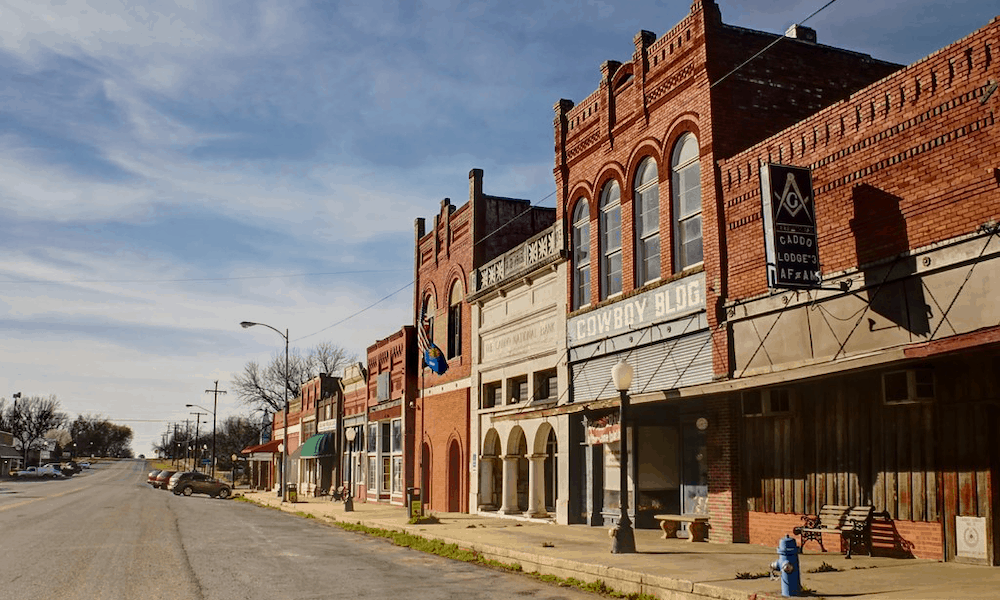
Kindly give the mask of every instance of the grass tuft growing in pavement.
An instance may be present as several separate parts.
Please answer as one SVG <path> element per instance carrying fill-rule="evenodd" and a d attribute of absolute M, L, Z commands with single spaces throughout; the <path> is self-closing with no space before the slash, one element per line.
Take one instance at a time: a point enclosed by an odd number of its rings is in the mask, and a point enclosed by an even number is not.
<path fill-rule="evenodd" d="M 424 516 L 417 516 L 411 517 L 407 523 L 413 525 L 440 524 L 441 522 L 438 517 L 432 514 L 429 514 Z"/>
<path fill-rule="evenodd" d="M 350 523 L 337 521 L 332 524 L 348 531 L 358 532 L 387 539 L 396 545 L 460 561 L 474 563 L 505 571 L 518 572 L 522 570 L 521 565 L 516 563 L 504 563 L 486 558 L 476 551 L 460 548 L 457 544 L 447 543 L 439 539 L 431 539 L 401 531 L 370 527 L 359 523 Z"/>
<path fill-rule="evenodd" d="M 765 571 L 763 572 L 752 573 L 750 572 L 736 572 L 736 579 L 741 579 L 745 580 L 766 578 L 770 577 L 770 572 Z"/>
<path fill-rule="evenodd" d="M 824 561 L 821 565 L 813 569 L 810 569 L 806 572 L 811 573 L 840 572 L 842 569 L 833 566 Z"/>

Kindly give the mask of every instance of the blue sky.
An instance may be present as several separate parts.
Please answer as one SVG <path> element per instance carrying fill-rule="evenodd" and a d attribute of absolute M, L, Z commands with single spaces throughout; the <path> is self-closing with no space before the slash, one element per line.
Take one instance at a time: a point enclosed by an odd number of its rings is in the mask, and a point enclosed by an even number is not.
<path fill-rule="evenodd" d="M 444 196 L 461 205 L 467 197 L 469 169 L 484 168 L 486 192 L 554 204 L 552 107 L 561 97 L 579 101 L 598 87 L 601 61 L 630 59 L 633 34 L 644 28 L 662 35 L 688 12 L 688 1 L 326 2 L 86 1 L 0 0 L 0 332 L 0 396 L 57 394 L 66 412 L 101 414 L 133 427 L 136 453 L 147 453 L 169 423 L 189 418 L 185 403 L 209 405 L 213 380 L 224 390 L 248 360 L 265 361 L 283 345 L 279 336 L 263 328 L 242 330 L 238 321 L 253 320 L 290 330 L 294 348 L 329 340 L 362 357 L 366 346 L 411 321 L 412 288 L 407 288 L 345 323 L 330 326 L 412 282 L 414 218 L 432 218 Z M 997 0 L 934 1 L 839 0 L 805 24 L 818 30 L 819 41 L 907 65 L 984 25 L 1000 11 Z M 724 22 L 777 33 L 802 20 L 826 1 L 722 0 Z M 219 417 L 245 412 L 232 394 L 220 398 Z"/>

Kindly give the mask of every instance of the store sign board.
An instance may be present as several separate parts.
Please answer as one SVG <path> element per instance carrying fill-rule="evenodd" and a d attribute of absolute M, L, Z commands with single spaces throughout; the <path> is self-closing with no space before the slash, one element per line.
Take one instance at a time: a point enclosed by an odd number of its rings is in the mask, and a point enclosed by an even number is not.
<path fill-rule="evenodd" d="M 568 320 L 568 338 L 571 346 L 589 342 L 670 320 L 676 319 L 705 309 L 705 273 L 699 273 L 628 298 Z"/>
<path fill-rule="evenodd" d="M 821 286 L 821 279 L 814 200 L 810 169 L 769 163 L 761 165 L 760 174 L 767 274 L 769 288 L 815 288 Z"/>

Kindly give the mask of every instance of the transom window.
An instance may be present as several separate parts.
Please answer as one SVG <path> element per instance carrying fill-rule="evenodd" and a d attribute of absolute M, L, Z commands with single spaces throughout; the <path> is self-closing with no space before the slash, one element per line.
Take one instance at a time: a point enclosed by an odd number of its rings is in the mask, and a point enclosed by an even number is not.
<path fill-rule="evenodd" d="M 651 158 L 646 158 L 640 164 L 636 173 L 634 192 L 634 202 L 636 249 L 636 284 L 638 288 L 660 277 L 659 193 L 659 182 L 656 162 Z"/>
<path fill-rule="evenodd" d="M 604 188 L 601 195 L 600 206 L 600 220 L 601 284 L 600 294 L 602 300 L 622 291 L 621 217 L 620 188 L 616 181 L 611 181 Z"/>
<path fill-rule="evenodd" d="M 572 309 L 577 309 L 590 303 L 590 260 L 589 255 L 590 233 L 590 218 L 587 200 L 580 198 L 574 211 L 572 230 L 573 274 L 573 294 Z"/>
<path fill-rule="evenodd" d="M 694 135 L 688 133 L 683 135 L 678 141 L 674 149 L 671 162 L 674 221 L 674 261 L 676 272 L 703 262 L 701 198 L 699 153 L 698 142 Z"/>

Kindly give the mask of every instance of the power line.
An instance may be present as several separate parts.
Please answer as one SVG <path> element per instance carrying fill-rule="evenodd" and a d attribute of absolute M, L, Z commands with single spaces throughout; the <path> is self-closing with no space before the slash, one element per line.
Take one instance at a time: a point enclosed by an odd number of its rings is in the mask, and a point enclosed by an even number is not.
<path fill-rule="evenodd" d="M 731 75 L 751 62 L 771 48 L 779 42 L 787 37 L 787 31 L 761 50 L 711 84 L 709 88 L 713 88 Z M 815 11 L 807 17 L 795 24 L 801 25 L 834 3 L 837 0 L 829 0 L 827 3 Z"/>
<path fill-rule="evenodd" d="M 210 282 L 297 277 L 329 276 L 338 275 L 384 273 L 398 272 L 406 269 L 390 269 L 386 270 L 364 270 L 316 273 L 299 273 L 243 276 L 208 278 L 151 279 L 92 280 L 0 280 L 0 283 L 25 284 L 62 284 L 85 283 L 168 283 L 191 282 Z"/>
<path fill-rule="evenodd" d="M 291 341 L 296 342 L 321 333 L 345 322 L 365 312 L 373 307 L 413 285 L 414 281 L 412 280 L 406 284 L 406 285 L 376 301 L 368 306 L 324 328 Z"/>

